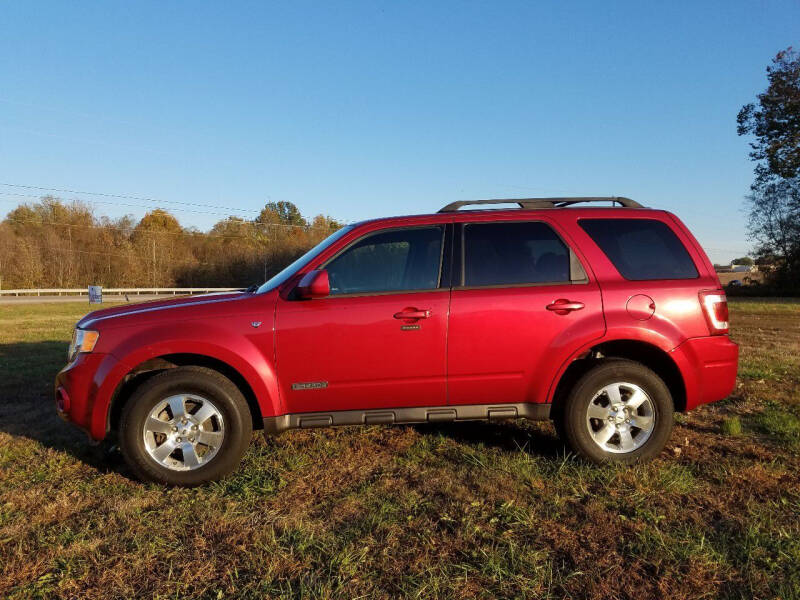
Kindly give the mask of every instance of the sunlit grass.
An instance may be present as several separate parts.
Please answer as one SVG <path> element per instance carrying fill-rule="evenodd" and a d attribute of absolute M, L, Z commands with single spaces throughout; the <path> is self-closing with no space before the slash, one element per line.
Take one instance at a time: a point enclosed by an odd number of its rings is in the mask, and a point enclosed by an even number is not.
<path fill-rule="evenodd" d="M 226 480 L 195 489 L 168 489 L 131 480 L 118 454 L 89 446 L 84 437 L 53 416 L 52 377 L 63 364 L 72 326 L 90 308 L 85 303 L 0 307 L 0 598 L 194 597 L 199 598 L 343 598 L 413 597 L 417 598 L 708 597 L 800 597 L 800 422 L 794 398 L 800 379 L 800 305 L 732 301 L 733 337 L 741 343 L 743 369 L 733 402 L 676 416 L 676 429 L 666 450 L 652 463 L 630 467 L 594 466 L 575 458 L 557 439 L 551 424 L 519 422 L 416 427 L 376 427 L 290 432 L 266 441 L 257 433 L 240 469 Z"/>

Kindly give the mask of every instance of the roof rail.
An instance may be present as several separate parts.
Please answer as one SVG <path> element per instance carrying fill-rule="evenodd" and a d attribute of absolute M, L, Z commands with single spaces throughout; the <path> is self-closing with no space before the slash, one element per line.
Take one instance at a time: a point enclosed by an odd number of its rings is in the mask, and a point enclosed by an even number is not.
<path fill-rule="evenodd" d="M 476 205 L 510 204 L 517 204 L 523 209 L 531 209 L 558 208 L 580 203 L 607 202 L 617 203 L 622 206 L 628 208 L 642 208 L 642 205 L 632 199 L 624 197 L 556 197 L 554 198 L 533 198 L 511 199 L 468 200 L 452 202 L 438 211 L 439 213 L 456 212 L 463 206 Z"/>

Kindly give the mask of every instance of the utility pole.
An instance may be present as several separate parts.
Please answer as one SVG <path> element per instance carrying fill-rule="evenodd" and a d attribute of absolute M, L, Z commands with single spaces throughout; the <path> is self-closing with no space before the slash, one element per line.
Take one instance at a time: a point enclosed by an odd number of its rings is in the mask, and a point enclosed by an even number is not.
<path fill-rule="evenodd" d="M 153 286 L 155 289 L 156 285 L 156 264 L 155 241 L 155 237 L 153 237 L 152 240 L 152 253 L 153 275 Z"/>
<path fill-rule="evenodd" d="M 72 234 L 71 236 L 72 229 L 67 227 L 68 237 L 68 245 L 69 249 L 68 258 L 68 264 L 69 268 L 68 275 L 68 281 L 72 273 L 72 268 L 74 260 L 74 255 L 72 249 Z"/>

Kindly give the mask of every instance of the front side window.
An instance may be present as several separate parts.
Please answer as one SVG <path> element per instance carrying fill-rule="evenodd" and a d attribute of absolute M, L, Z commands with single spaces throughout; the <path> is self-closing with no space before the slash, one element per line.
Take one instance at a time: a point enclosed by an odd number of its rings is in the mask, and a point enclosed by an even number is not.
<path fill-rule="evenodd" d="M 624 278 L 630 280 L 658 280 L 693 279 L 698 277 L 698 272 L 686 248 L 666 223 L 652 219 L 580 219 L 579 224 L 601 249 Z"/>
<path fill-rule="evenodd" d="M 439 226 L 392 230 L 368 235 L 356 242 L 328 263 L 325 268 L 328 272 L 331 288 L 331 295 L 410 291 L 434 289 L 438 287 L 442 252 L 444 227 Z"/>
<path fill-rule="evenodd" d="M 546 223 L 536 222 L 493 223 L 465 224 L 464 229 L 464 286 L 510 285 L 548 283 L 570 283 L 570 251 L 554 231 Z"/>

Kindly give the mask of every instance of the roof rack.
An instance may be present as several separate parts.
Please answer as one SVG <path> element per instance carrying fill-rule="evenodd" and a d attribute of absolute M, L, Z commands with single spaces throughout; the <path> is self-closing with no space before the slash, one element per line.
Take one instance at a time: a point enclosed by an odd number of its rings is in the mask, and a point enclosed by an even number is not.
<path fill-rule="evenodd" d="M 557 197 L 555 198 L 539 198 L 505 199 L 472 200 L 458 201 L 450 203 L 438 211 L 439 213 L 456 212 L 463 206 L 476 205 L 511 204 L 517 204 L 523 209 L 532 209 L 555 208 L 566 207 L 575 204 L 582 203 L 605 202 L 617 203 L 623 207 L 630 208 L 642 208 L 642 205 L 632 199 L 624 197 Z"/>

